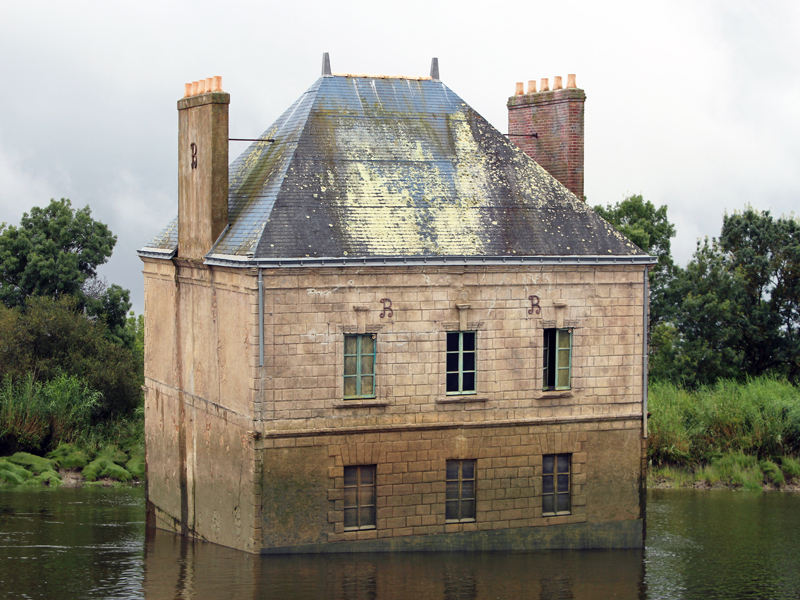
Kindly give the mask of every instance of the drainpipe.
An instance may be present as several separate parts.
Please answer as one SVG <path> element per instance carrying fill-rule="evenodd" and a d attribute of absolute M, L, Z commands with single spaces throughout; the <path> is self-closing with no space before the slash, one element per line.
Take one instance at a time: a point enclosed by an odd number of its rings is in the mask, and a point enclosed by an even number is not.
<path fill-rule="evenodd" d="M 259 318 L 259 366 L 264 367 L 264 335 L 263 331 L 264 325 L 263 280 L 262 269 L 258 269 L 258 286 Z"/>
<path fill-rule="evenodd" d="M 648 433 L 647 423 L 648 407 L 648 348 L 649 318 L 649 269 L 645 266 L 643 280 L 643 355 L 642 359 L 643 377 L 643 437 L 647 439 Z"/>

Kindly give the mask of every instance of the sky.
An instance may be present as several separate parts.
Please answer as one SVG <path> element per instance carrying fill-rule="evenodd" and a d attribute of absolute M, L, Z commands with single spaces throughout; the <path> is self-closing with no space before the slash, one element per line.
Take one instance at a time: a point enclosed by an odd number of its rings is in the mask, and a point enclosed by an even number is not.
<path fill-rule="evenodd" d="M 119 238 L 113 255 L 99 275 L 129 289 L 135 312 L 143 311 L 142 265 L 136 254 L 177 212 L 177 103 L 187 82 L 220 74 L 224 90 L 230 93 L 230 137 L 256 138 L 319 77 L 323 52 L 330 52 L 333 72 L 428 76 L 432 57 L 439 57 L 440 79 L 501 132 L 507 133 L 507 101 L 517 82 L 576 73 L 578 87 L 585 89 L 585 193 L 591 205 L 614 204 L 635 193 L 658 206 L 665 205 L 678 233 L 672 242 L 673 257 L 682 265 L 690 260 L 699 238 L 718 236 L 724 214 L 750 207 L 777 215 L 791 215 L 800 201 L 800 2 L 779 0 L 765 2 L 696 0 L 659 2 L 595 1 L 549 2 L 496 0 L 478 4 L 409 0 L 400 3 L 359 0 L 274 2 L 133 1 L 4 2 L 0 35 L 0 222 L 17 225 L 24 212 L 65 196 L 77 207 L 90 206 L 94 218 L 106 223 Z M 247 147 L 231 143 L 231 161 Z"/>

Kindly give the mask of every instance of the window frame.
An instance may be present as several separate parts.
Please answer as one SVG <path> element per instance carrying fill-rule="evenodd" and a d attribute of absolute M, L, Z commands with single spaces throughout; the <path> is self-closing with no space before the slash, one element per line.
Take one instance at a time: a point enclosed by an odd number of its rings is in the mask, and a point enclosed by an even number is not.
<path fill-rule="evenodd" d="M 542 516 L 551 516 L 572 515 L 571 506 L 572 483 L 571 481 L 572 469 L 572 453 L 562 453 L 560 454 L 551 454 L 543 455 L 542 460 Z M 548 457 L 553 460 L 553 473 L 548 473 L 545 472 Z M 559 510 L 559 497 L 565 498 L 567 510 Z M 546 498 L 552 497 L 552 511 L 546 511 Z M 566 490 L 559 491 L 559 486 L 562 480 L 561 476 L 565 476 L 566 486 Z M 565 458 L 566 466 L 566 470 L 561 470 L 561 457 Z M 551 481 L 549 488 L 546 482 L 549 477 Z M 552 492 L 545 492 L 546 489 L 552 489 Z"/>
<path fill-rule="evenodd" d="M 574 332 L 572 328 L 548 328 L 543 330 L 543 368 L 542 372 L 543 380 L 542 391 L 562 391 L 572 389 L 571 378 L 573 339 Z M 558 385 L 561 372 L 566 372 L 567 385 Z M 565 348 L 560 346 L 563 336 L 567 336 L 567 344 Z M 566 358 L 566 367 L 562 362 Z M 562 352 L 566 350 L 566 355 Z"/>
<path fill-rule="evenodd" d="M 477 393 L 477 331 L 446 331 L 445 350 L 445 391 L 446 395 L 468 395 Z M 464 358 L 465 354 L 472 354 L 473 358 L 473 369 L 464 370 Z M 448 367 L 448 358 L 452 355 L 457 355 L 458 366 L 458 370 L 450 370 Z M 450 374 L 458 374 L 458 390 L 453 390 L 449 389 Z M 464 334 L 469 334 L 473 336 L 472 350 L 464 350 Z M 454 351 L 448 349 L 451 335 L 458 335 L 458 349 Z M 472 389 L 464 389 L 464 377 L 465 373 L 472 374 Z"/>
<path fill-rule="evenodd" d="M 343 359 L 343 384 L 342 395 L 343 399 L 348 400 L 371 399 L 376 397 L 377 386 L 376 375 L 377 351 L 377 335 L 374 333 L 363 333 L 359 334 L 344 334 Z M 372 373 L 365 373 L 361 372 L 364 357 L 372 355 Z M 368 394 L 362 394 L 362 384 L 365 377 L 372 377 L 372 392 Z M 362 344 L 363 338 L 371 337 L 373 343 L 371 354 L 362 352 Z M 356 354 L 347 354 L 347 342 L 348 338 L 356 338 Z M 356 395 L 347 395 L 347 380 L 350 378 L 354 379 L 356 386 Z M 348 358 L 355 357 L 356 361 L 356 373 L 347 374 L 347 370 Z"/>
<path fill-rule="evenodd" d="M 377 470 L 376 465 L 351 465 L 344 467 L 343 480 L 343 522 L 345 531 L 367 530 L 376 528 L 377 518 Z M 355 510 L 356 520 L 356 525 L 347 526 L 347 519 L 348 511 Z M 355 485 L 348 485 L 348 470 L 355 470 Z M 371 517 L 370 522 L 362 523 L 363 514 L 365 509 L 371 509 Z M 361 483 L 367 470 L 371 470 L 371 483 Z M 355 490 L 355 503 L 349 502 L 348 490 Z M 365 492 L 369 491 L 371 502 L 362 502 Z"/>
<path fill-rule="evenodd" d="M 477 459 L 446 460 L 445 481 L 446 485 L 445 498 L 445 523 L 451 523 L 476 522 Z M 464 477 L 464 464 L 470 464 L 472 468 L 472 478 Z M 447 507 L 455 505 L 456 518 L 447 518 Z M 457 478 L 449 478 L 451 465 L 457 465 Z M 455 498 L 451 497 L 451 488 L 447 485 L 456 481 Z M 469 486 L 464 486 L 464 482 L 471 482 L 471 495 L 464 495 L 469 491 Z M 471 510 L 467 507 L 471 505 Z"/>

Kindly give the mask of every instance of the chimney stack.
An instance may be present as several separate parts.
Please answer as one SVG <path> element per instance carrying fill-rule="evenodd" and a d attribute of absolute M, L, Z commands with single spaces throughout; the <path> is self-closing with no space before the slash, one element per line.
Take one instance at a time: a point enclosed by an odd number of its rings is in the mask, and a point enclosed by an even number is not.
<path fill-rule="evenodd" d="M 228 223 L 228 143 L 229 129 L 228 112 L 230 95 L 222 90 L 221 76 L 185 84 L 184 97 L 178 101 L 179 119 L 179 205 L 178 228 L 178 257 L 201 261 L 210 250 Z"/>
<path fill-rule="evenodd" d="M 549 79 L 541 78 L 540 92 L 536 92 L 535 80 L 529 81 L 528 92 L 521 95 L 522 84 L 518 82 L 514 95 L 509 98 L 507 103 L 509 119 L 509 139 L 535 160 L 579 198 L 584 201 L 584 106 L 586 97 L 584 91 L 576 86 L 575 75 L 569 74 L 566 87 L 562 87 L 562 77 L 554 77 L 553 90 L 549 90 Z"/>

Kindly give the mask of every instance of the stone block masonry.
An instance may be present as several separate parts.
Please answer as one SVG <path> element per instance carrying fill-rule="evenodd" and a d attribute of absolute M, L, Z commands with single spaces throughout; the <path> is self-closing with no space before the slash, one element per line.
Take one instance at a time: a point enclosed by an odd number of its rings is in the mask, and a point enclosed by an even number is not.
<path fill-rule="evenodd" d="M 640 445 L 640 422 L 624 419 L 620 430 L 607 421 L 595 421 L 572 425 L 512 425 L 499 427 L 400 429 L 361 434 L 307 436 L 302 446 L 282 448 L 276 439 L 263 440 L 264 490 L 263 532 L 265 553 L 453 549 L 448 533 L 460 533 L 460 549 L 524 550 L 569 547 L 583 548 L 640 547 L 642 543 L 639 454 L 620 452 Z M 349 532 L 344 525 L 343 500 L 343 469 L 348 465 L 376 465 L 377 515 L 376 528 Z M 473 522 L 452 523 L 445 520 L 446 461 L 469 459 L 476 461 L 476 514 Z M 555 516 L 542 515 L 542 459 L 545 454 L 571 454 L 571 514 Z M 586 536 L 588 530 L 608 532 L 604 535 Z M 372 539 L 370 544 L 354 543 Z"/>
<path fill-rule="evenodd" d="M 463 266 L 263 269 L 263 366 L 259 366 L 257 271 L 211 267 L 177 259 L 171 263 L 145 261 L 148 359 L 146 365 L 149 497 L 152 517 L 162 527 L 251 552 L 272 552 L 442 549 L 446 548 L 505 549 L 576 547 L 624 547 L 641 545 L 644 459 L 642 423 L 643 272 L 638 266 Z M 375 468 L 375 520 L 373 528 L 350 530 L 344 527 L 344 467 L 367 466 Z M 374 393 L 358 399 L 344 399 L 345 335 L 367 335 L 375 341 Z M 475 520 L 449 523 L 445 518 L 447 460 L 475 460 Z M 448 332 L 475 331 L 475 390 L 448 394 L 446 382 Z M 543 456 L 569 455 L 570 511 L 565 514 L 542 514 Z M 554 328 L 571 332 L 569 383 L 565 389 L 545 391 L 545 330 Z M 190 315 L 209 314 L 205 322 Z"/>

